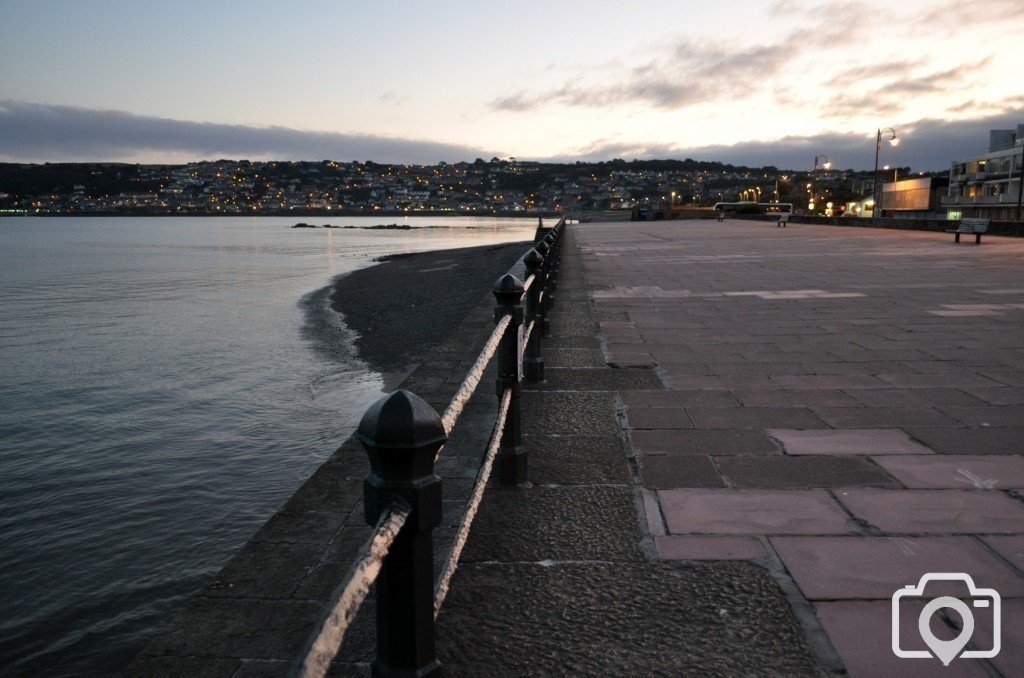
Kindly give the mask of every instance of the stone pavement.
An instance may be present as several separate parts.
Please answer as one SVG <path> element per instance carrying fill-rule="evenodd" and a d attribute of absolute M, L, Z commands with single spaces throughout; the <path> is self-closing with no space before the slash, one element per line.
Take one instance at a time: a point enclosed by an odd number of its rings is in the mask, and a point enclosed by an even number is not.
<path fill-rule="evenodd" d="M 936 659 L 898 659 L 890 648 L 891 595 L 929 572 L 965 572 L 981 587 L 993 587 L 1002 597 L 1002 650 L 994 659 L 957 659 L 942 675 L 1024 675 L 1024 392 L 1024 240 L 991 237 L 981 245 L 954 245 L 946 234 L 791 224 L 787 230 L 753 221 L 585 224 L 571 227 L 582 248 L 585 280 L 598 318 L 604 358 L 613 366 L 644 369 L 659 381 L 649 389 L 615 389 L 620 419 L 642 497 L 646 524 L 661 562 L 729 561 L 761 564 L 786 591 L 810 640 L 826 635 L 824 667 L 829 643 L 853 676 L 927 675 L 942 667 Z M 903 649 L 925 649 L 916 626 L 924 601 L 919 596 L 900 609 Z M 991 647 L 992 609 L 975 608 L 977 630 L 967 650 Z M 931 629 L 940 639 L 959 636 L 960 615 L 948 609 L 932 618 Z M 963 585 L 931 584 L 925 595 L 966 593 Z M 751 657 L 744 668 L 761 673 L 759 658 Z"/>
<path fill-rule="evenodd" d="M 804 637 L 785 590 L 764 566 L 743 561 L 704 563 L 659 562 L 649 531 L 643 526 L 643 505 L 618 415 L 617 394 L 652 393 L 664 386 L 652 369 L 610 367 L 599 346 L 598 321 L 583 280 L 576 225 L 569 227 L 549 337 L 543 340 L 547 381 L 523 394 L 524 444 L 529 454 L 529 487 L 489 486 L 438 621 L 437 638 L 439 655 L 447 675 L 511 676 L 516 675 L 763 675 L 814 676 L 840 664 Z"/>

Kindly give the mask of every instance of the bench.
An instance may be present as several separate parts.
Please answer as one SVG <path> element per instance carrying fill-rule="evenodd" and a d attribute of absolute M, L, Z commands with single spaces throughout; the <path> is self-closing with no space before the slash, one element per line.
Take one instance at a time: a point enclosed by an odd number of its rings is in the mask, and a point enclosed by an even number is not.
<path fill-rule="evenodd" d="M 783 228 L 787 226 L 788 221 L 790 214 L 780 213 L 772 216 L 777 222 L 777 227 L 783 227 Z"/>
<path fill-rule="evenodd" d="M 984 218 L 965 218 L 960 221 L 959 226 L 955 229 L 948 229 L 944 232 L 955 234 L 955 243 L 959 243 L 961 234 L 975 234 L 975 244 L 980 244 L 981 235 L 987 231 L 989 225 L 990 219 Z"/>

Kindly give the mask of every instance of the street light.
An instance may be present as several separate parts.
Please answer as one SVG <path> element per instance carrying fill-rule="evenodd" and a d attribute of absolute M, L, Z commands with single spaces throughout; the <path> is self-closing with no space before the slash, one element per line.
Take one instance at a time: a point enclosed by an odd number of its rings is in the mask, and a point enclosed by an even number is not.
<path fill-rule="evenodd" d="M 778 203 L 780 199 L 779 188 L 779 177 L 780 176 L 776 175 L 775 182 L 775 202 Z M 784 181 L 788 179 L 788 175 L 782 175 L 782 180 Z"/>
<path fill-rule="evenodd" d="M 831 166 L 831 162 L 826 155 L 816 155 L 814 158 L 811 200 L 810 201 L 812 205 L 810 208 L 813 214 L 814 207 L 812 206 L 816 203 L 817 193 L 816 185 L 817 179 L 817 172 L 820 161 L 822 167 L 827 170 Z"/>
<path fill-rule="evenodd" d="M 895 131 L 890 127 L 877 129 L 876 138 L 876 148 L 874 166 L 873 207 L 872 216 L 877 217 L 880 212 L 879 206 L 881 201 L 879 181 L 878 180 L 878 161 L 883 135 L 890 135 L 888 139 L 889 143 L 893 146 L 898 145 L 899 141 Z"/>

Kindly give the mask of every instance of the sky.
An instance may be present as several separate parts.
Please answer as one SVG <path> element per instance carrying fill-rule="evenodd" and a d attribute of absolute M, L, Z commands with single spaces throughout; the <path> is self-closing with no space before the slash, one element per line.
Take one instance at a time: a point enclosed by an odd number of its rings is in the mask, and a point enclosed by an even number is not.
<path fill-rule="evenodd" d="M 0 0 L 0 162 L 117 161 L 156 163 L 226 158 L 432 163 L 498 157 L 561 161 L 680 157 L 805 170 L 822 153 L 838 168 L 871 168 L 877 129 L 892 126 L 902 143 L 884 149 L 882 162 L 920 170 L 948 169 L 950 161 L 986 151 L 989 130 L 1024 124 L 1024 0 L 829 1 L 687 0 L 469 2 L 460 0 L 373 3 L 342 0 L 139 2 L 135 0 Z"/>

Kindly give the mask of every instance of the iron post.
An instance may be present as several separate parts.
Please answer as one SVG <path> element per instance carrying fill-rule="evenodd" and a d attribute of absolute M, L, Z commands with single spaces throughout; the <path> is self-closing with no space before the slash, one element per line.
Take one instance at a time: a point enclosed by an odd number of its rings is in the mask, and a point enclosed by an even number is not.
<path fill-rule="evenodd" d="M 440 417 L 429 404 L 408 391 L 399 390 L 375 402 L 362 417 L 356 434 L 369 456 L 371 472 L 364 481 L 364 513 L 367 524 L 376 525 L 382 514 L 396 498 L 408 502 L 412 508 L 409 518 L 394 540 L 376 582 L 376 630 L 377 656 L 371 665 L 374 677 L 437 676 L 441 672 L 435 651 L 433 599 L 434 587 L 432 531 L 442 520 L 442 481 L 434 472 L 434 459 L 447 438 Z"/>
<path fill-rule="evenodd" d="M 498 466 L 500 483 L 507 485 L 525 484 L 527 477 L 527 460 L 526 453 L 521 444 L 521 428 L 518 336 L 523 320 L 521 301 L 523 294 L 523 283 L 512 274 L 505 274 L 495 282 L 492 292 L 496 298 L 495 323 L 499 323 L 506 316 L 510 316 L 512 320 L 503 337 L 498 350 L 499 358 L 496 391 L 500 399 L 506 389 L 512 389 L 509 409 L 502 432 L 502 438 L 496 461 Z"/>
<path fill-rule="evenodd" d="M 527 325 L 532 321 L 534 325 L 534 330 L 528 339 L 523 367 L 524 379 L 532 383 L 543 381 L 544 377 L 544 363 L 541 353 L 541 326 L 543 319 L 540 312 L 541 290 L 541 284 L 543 273 L 544 258 L 536 249 L 532 249 L 523 257 L 527 275 L 534 275 L 534 280 L 527 292 L 526 298 L 525 321 Z"/>

